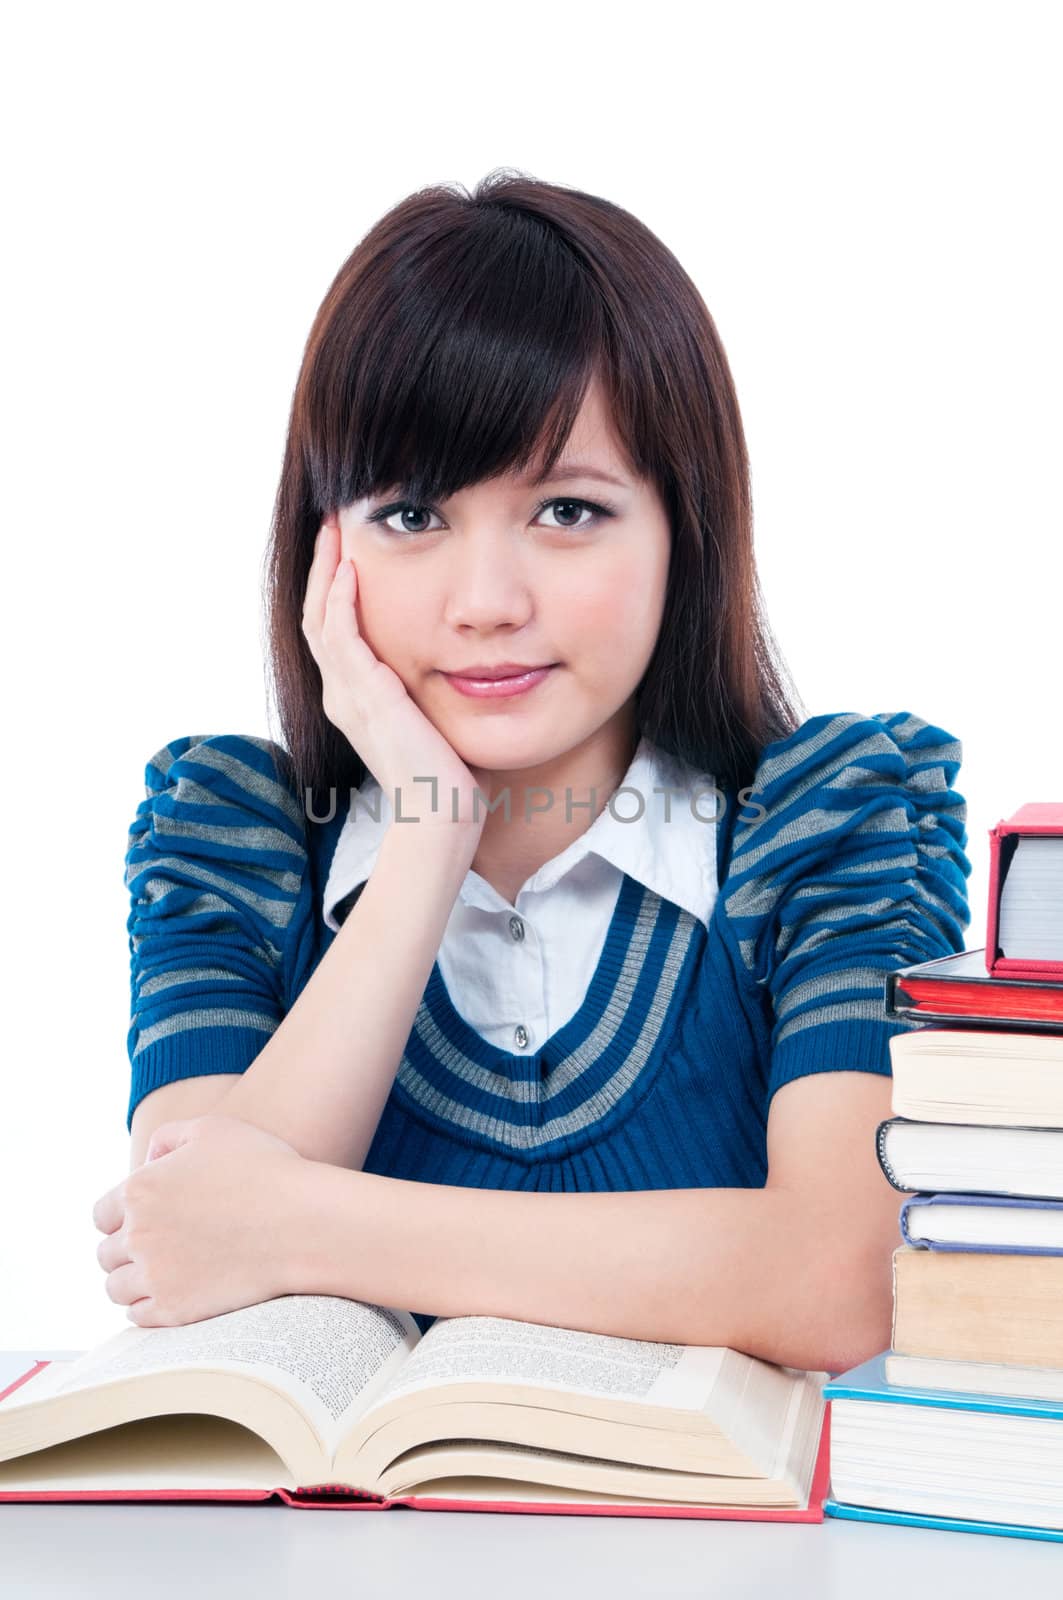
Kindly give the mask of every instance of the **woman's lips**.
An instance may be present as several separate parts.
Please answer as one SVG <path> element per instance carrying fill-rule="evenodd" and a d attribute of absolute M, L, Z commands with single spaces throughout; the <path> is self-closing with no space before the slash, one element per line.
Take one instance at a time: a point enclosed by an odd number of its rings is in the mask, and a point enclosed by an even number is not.
<path fill-rule="evenodd" d="M 554 669 L 555 664 L 518 675 L 489 680 L 468 678 L 444 673 L 446 680 L 460 692 L 468 696 L 485 698 L 510 697 L 524 693 L 543 682 Z"/>

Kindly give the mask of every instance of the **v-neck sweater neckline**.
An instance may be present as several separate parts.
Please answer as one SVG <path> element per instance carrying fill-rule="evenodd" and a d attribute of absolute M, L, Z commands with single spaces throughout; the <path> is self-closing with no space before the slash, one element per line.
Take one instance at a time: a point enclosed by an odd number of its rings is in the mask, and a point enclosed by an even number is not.
<path fill-rule="evenodd" d="M 673 1028 L 690 978 L 699 963 L 707 932 L 702 922 L 625 873 L 600 956 L 582 1004 L 569 1020 L 536 1050 L 508 1052 L 481 1036 L 460 1013 L 449 993 L 438 962 L 434 962 L 397 1077 L 395 1086 L 428 1118 L 505 1146 L 538 1151 L 561 1140 L 566 1149 L 595 1136 L 643 1097 Z"/>

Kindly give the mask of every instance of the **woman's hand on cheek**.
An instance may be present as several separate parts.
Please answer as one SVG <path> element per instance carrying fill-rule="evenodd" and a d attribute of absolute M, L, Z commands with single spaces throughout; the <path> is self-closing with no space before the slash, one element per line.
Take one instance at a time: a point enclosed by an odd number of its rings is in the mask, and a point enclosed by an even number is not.
<path fill-rule="evenodd" d="M 105 1236 L 97 1247 L 98 1262 L 107 1273 L 106 1292 L 140 1326 L 178 1326 L 290 1293 L 301 1292 L 299 1242 L 302 1223 L 298 1202 L 312 1167 L 288 1142 L 236 1117 L 212 1114 L 164 1123 L 153 1131 L 144 1164 L 95 1202 L 92 1222 Z"/>
<path fill-rule="evenodd" d="M 358 618 L 358 576 L 352 558 L 341 558 L 341 531 L 335 513 L 319 527 L 304 603 L 302 630 L 322 678 L 322 706 L 328 718 L 343 734 L 382 788 L 395 811 L 405 822 L 481 833 L 488 796 L 479 790 L 471 772 L 444 736 L 410 696 L 399 674 L 376 656 L 360 630 Z"/>

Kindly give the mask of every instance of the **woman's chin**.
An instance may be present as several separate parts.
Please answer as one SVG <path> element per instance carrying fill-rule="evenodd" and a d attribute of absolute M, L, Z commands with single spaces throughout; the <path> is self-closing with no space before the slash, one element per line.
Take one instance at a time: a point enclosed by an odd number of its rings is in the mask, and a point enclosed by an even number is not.
<path fill-rule="evenodd" d="M 509 736 L 497 734 L 477 738 L 464 730 L 447 733 L 448 740 L 455 752 L 477 779 L 501 773 L 506 774 L 540 768 L 557 760 L 572 746 L 567 742 L 559 743 L 555 731 L 552 736 L 548 730 L 535 731 L 529 728 Z"/>

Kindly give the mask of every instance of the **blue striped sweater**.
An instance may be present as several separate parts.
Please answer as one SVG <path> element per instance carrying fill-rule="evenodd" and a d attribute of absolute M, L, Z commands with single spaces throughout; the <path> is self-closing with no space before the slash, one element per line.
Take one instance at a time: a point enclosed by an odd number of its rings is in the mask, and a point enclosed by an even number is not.
<path fill-rule="evenodd" d="M 764 1185 L 768 1105 L 779 1086 L 808 1073 L 852 1069 L 890 1075 L 889 1036 L 916 1024 L 884 1016 L 884 974 L 890 969 L 961 950 L 969 919 L 966 802 L 952 786 L 962 760 L 959 740 L 913 713 L 817 715 L 762 750 L 750 796 L 723 789 L 717 805 L 719 891 L 708 926 L 625 874 L 602 953 L 581 1008 L 535 1052 L 514 1055 L 486 1041 L 461 1017 L 435 963 L 364 1166 L 365 1171 L 444 1184 L 572 1191 Z M 317 822 L 273 765 L 269 740 L 248 735 L 175 738 L 150 758 L 126 853 L 131 991 L 129 1124 L 142 1096 L 179 1076 L 245 1071 L 281 1022 L 336 936 L 322 916 L 322 893 L 345 813 Z"/>

